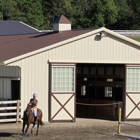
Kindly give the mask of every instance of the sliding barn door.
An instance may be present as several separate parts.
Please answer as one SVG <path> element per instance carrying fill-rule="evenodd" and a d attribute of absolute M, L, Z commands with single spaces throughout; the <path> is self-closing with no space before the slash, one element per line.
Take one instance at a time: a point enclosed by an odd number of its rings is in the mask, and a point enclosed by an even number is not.
<path fill-rule="evenodd" d="M 126 101 L 126 105 L 125 120 L 140 120 L 140 66 L 128 66 L 126 72 L 127 73 L 126 76 L 126 98 L 125 96 Z"/>
<path fill-rule="evenodd" d="M 75 85 L 76 81 L 75 83 L 76 77 L 75 79 L 76 74 L 75 73 L 76 69 L 75 64 L 50 64 L 50 81 L 51 85 L 50 90 L 50 122 L 71 122 L 75 121 L 75 90 L 76 92 Z"/>

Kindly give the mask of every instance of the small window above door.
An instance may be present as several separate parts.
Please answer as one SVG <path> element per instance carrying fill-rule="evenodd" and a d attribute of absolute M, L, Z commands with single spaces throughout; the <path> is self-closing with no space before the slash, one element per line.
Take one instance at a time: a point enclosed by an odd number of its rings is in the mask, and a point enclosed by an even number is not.
<path fill-rule="evenodd" d="M 112 87 L 105 87 L 105 97 L 112 97 Z"/>

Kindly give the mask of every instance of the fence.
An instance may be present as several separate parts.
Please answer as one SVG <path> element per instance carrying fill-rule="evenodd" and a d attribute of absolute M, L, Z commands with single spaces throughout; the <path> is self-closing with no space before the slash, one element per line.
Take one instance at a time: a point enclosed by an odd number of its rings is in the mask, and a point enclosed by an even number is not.
<path fill-rule="evenodd" d="M 21 101 L 19 100 L 14 100 L 10 101 L 0 101 L 0 122 L 16 122 L 20 121 L 21 109 Z"/>
<path fill-rule="evenodd" d="M 128 137 L 129 138 L 140 139 L 140 136 L 138 136 L 126 134 L 121 133 L 121 125 L 123 124 L 124 125 L 128 125 L 138 127 L 140 127 L 140 125 L 136 124 L 134 124 L 126 122 L 121 121 L 121 119 L 122 113 L 120 112 L 122 112 L 120 107 L 118 110 L 118 115 L 119 113 L 118 118 L 118 131 L 116 135 L 119 136 Z"/>
<path fill-rule="evenodd" d="M 113 30 L 113 31 L 118 33 L 122 35 L 129 36 L 140 36 L 140 30 Z"/>

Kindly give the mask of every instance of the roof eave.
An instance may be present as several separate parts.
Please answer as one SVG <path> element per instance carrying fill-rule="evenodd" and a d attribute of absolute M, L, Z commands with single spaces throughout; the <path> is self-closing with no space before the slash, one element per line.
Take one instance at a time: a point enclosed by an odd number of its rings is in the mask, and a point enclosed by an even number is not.
<path fill-rule="evenodd" d="M 21 59 L 34 55 L 38 53 L 40 53 L 44 51 L 46 51 L 50 49 L 54 48 L 67 43 L 70 42 L 83 38 L 89 36 L 93 34 L 95 34 L 105 31 L 103 32 L 107 32 L 107 33 L 119 38 L 131 43 L 137 46 L 140 46 L 140 43 L 139 42 L 132 39 L 119 34 L 104 27 L 102 27 L 100 28 L 87 33 L 71 38 L 55 44 L 48 46 L 45 47 L 41 49 L 28 53 L 22 55 L 11 59 L 7 60 L 3 63 L 5 63 L 5 65 L 7 65 Z"/>
<path fill-rule="evenodd" d="M 106 32 L 114 36 L 124 40 L 131 43 L 140 47 L 140 42 L 134 40 L 125 36 L 115 32 L 106 28 L 102 27 L 102 31 Z"/>

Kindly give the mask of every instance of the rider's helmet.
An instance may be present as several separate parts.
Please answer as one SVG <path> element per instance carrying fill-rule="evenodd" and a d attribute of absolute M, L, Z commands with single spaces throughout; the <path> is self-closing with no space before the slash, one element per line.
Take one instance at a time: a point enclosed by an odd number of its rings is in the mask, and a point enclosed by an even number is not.
<path fill-rule="evenodd" d="M 34 92 L 33 97 L 36 98 L 37 96 L 36 92 L 35 94 Z"/>

